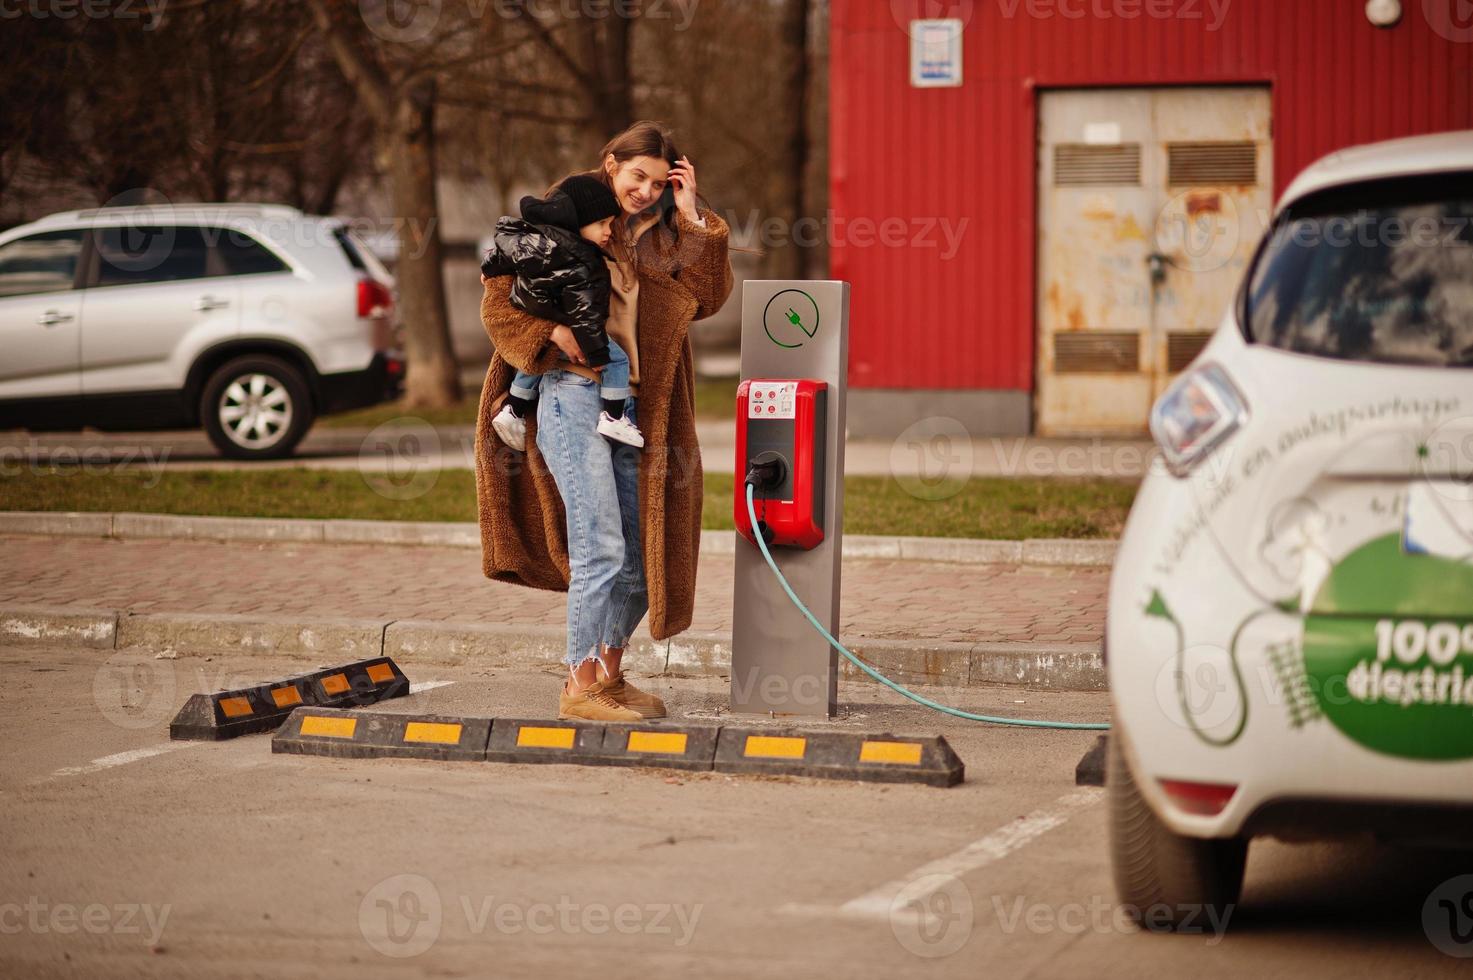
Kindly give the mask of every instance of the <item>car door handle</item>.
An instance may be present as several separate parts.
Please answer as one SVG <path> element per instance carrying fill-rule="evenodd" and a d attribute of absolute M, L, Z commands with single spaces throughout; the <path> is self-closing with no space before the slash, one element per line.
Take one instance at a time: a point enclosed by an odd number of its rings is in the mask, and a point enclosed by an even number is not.
<path fill-rule="evenodd" d="M 194 304 L 193 308 L 198 311 L 207 311 L 229 306 L 229 301 L 224 299 L 219 299 L 209 295 L 203 295 Z"/>
<path fill-rule="evenodd" d="M 54 310 L 50 310 L 38 317 L 36 322 L 41 325 L 48 326 L 73 320 L 74 316 L 70 314 L 64 314 Z"/>

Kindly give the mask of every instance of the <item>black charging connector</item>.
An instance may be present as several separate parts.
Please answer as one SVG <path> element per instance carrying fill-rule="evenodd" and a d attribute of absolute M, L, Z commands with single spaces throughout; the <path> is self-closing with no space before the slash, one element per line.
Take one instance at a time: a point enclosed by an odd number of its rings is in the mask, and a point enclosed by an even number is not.
<path fill-rule="evenodd" d="M 769 450 L 758 454 L 750 463 L 744 482 L 759 491 L 769 491 L 780 487 L 786 478 L 787 470 L 787 460 L 778 452 Z"/>
<path fill-rule="evenodd" d="M 751 460 L 743 484 L 751 486 L 758 492 L 767 492 L 776 490 L 782 486 L 786 479 L 788 464 L 786 458 L 778 452 L 769 450 L 760 453 Z M 773 545 L 775 533 L 764 520 L 759 519 L 755 531 L 767 545 Z"/>

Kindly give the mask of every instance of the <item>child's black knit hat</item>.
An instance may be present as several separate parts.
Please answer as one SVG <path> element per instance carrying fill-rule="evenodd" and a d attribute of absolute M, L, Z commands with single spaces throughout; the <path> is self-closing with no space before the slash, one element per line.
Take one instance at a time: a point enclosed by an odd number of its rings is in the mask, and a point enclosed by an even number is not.
<path fill-rule="evenodd" d="M 556 185 L 572 200 L 576 213 L 579 228 L 619 214 L 622 209 L 613 191 L 598 178 L 585 175 L 573 175 Z"/>

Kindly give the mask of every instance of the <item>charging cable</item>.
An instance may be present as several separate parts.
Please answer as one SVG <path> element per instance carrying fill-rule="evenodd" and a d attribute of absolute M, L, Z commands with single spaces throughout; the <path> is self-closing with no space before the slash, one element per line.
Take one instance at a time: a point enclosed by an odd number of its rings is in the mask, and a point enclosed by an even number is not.
<path fill-rule="evenodd" d="M 765 487 L 772 474 L 766 469 L 759 473 L 759 467 L 767 467 L 767 462 L 754 462 L 746 477 L 745 488 L 746 507 L 754 532 L 754 539 L 762 555 L 788 597 L 814 627 L 835 649 L 866 674 L 910 700 L 937 711 L 966 720 L 1009 726 L 1052 729 L 1106 731 L 1110 729 L 1110 724 L 1023 719 L 977 714 L 940 704 L 913 692 L 886 677 L 852 653 L 822 625 L 795 593 L 772 557 L 765 539 L 767 535 L 765 527 L 760 531 L 754 504 L 754 493 L 759 483 Z"/>

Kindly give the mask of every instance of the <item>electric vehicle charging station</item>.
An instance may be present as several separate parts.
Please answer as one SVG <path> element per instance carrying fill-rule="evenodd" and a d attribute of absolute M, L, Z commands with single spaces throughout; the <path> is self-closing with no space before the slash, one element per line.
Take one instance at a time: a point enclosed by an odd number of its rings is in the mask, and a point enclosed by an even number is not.
<path fill-rule="evenodd" d="M 839 630 L 850 283 L 826 280 L 750 280 L 743 282 L 741 348 L 733 513 L 738 529 L 734 575 L 731 710 L 735 712 L 833 717 L 837 706 L 837 653 L 787 596 L 751 537 L 761 533 L 794 593 L 832 635 Z M 753 529 L 747 513 L 745 478 L 755 467 L 762 484 L 753 493 L 759 527 Z"/>

